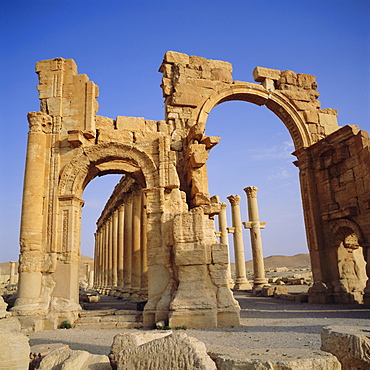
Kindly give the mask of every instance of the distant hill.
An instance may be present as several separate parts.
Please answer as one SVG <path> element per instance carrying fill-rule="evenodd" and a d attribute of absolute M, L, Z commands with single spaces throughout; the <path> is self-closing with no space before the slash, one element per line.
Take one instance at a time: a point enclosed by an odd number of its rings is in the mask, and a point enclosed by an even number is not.
<path fill-rule="evenodd" d="M 264 264 L 266 269 L 268 268 L 287 267 L 288 269 L 292 269 L 304 267 L 311 267 L 309 254 L 296 254 L 298 255 L 291 256 L 275 255 L 264 258 Z M 253 267 L 253 261 L 246 261 L 246 269 L 250 271 Z"/>
<path fill-rule="evenodd" d="M 290 269 L 307 268 L 311 267 L 309 254 L 296 254 L 298 255 L 291 256 L 275 255 L 264 258 L 265 269 L 284 267 Z M 245 262 L 247 272 L 253 270 L 253 260 L 248 260 L 250 261 Z M 234 271 L 235 269 L 235 263 L 231 263 L 231 270 Z"/>

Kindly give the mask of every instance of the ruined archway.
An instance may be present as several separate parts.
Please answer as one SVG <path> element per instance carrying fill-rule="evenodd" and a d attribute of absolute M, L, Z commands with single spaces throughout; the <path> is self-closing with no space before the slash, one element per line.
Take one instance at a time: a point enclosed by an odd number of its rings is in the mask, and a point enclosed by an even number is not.
<path fill-rule="evenodd" d="M 254 80 L 260 84 L 232 81 L 232 64 L 168 51 L 161 66 L 163 95 L 165 99 L 165 120 L 155 121 L 137 117 L 118 116 L 114 119 L 97 115 L 97 86 L 84 75 L 77 75 L 77 67 L 73 60 L 60 58 L 38 62 L 36 68 L 39 78 L 40 112 L 29 112 L 29 130 L 22 210 L 20 241 L 21 248 L 19 294 L 13 311 L 16 315 L 32 317 L 34 328 L 55 328 L 64 318 L 74 321 L 80 308 L 76 300 L 80 223 L 83 188 L 96 176 L 112 173 L 129 174 L 144 191 L 146 199 L 146 231 L 148 254 L 148 301 L 144 313 L 144 325 L 149 326 L 160 320 L 168 321 L 171 326 L 185 325 L 195 327 L 235 326 L 239 324 L 239 307 L 228 287 L 228 259 L 226 246 L 217 242 L 211 217 L 221 211 L 221 203 L 210 201 L 206 164 L 209 152 L 220 139 L 204 135 L 208 113 L 216 105 L 229 100 L 240 100 L 266 106 L 282 120 L 293 138 L 299 171 L 305 222 L 315 284 L 310 292 L 310 301 L 332 303 L 334 294 L 330 273 L 325 269 L 327 251 L 335 240 L 331 223 L 346 219 L 356 224 L 361 232 L 361 243 L 367 263 L 367 275 L 370 276 L 369 173 L 367 167 L 370 143 L 369 135 L 354 126 L 338 127 L 335 109 L 320 109 L 315 76 L 258 67 L 253 72 Z M 365 302 L 370 300 L 369 280 L 363 293 Z M 349 241 L 350 232 L 342 241 L 344 247 L 357 244 Z"/>

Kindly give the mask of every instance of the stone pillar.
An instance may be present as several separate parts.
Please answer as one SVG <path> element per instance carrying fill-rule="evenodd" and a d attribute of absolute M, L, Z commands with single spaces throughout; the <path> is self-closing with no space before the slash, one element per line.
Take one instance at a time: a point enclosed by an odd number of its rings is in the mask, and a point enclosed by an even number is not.
<path fill-rule="evenodd" d="M 148 300 L 148 275 L 147 252 L 147 224 L 146 201 L 146 196 L 144 192 L 142 192 L 142 203 L 141 236 L 141 285 L 140 292 L 141 300 Z"/>
<path fill-rule="evenodd" d="M 17 283 L 16 278 L 16 263 L 15 261 L 11 261 L 10 264 L 11 264 L 10 273 L 10 284 L 15 284 Z"/>
<path fill-rule="evenodd" d="M 253 186 L 244 188 L 244 190 L 247 196 L 248 203 L 248 207 L 249 223 L 244 223 L 244 227 L 250 229 L 251 246 L 252 250 L 253 260 L 253 265 L 254 275 L 253 288 L 261 287 L 268 283 L 268 281 L 265 276 L 264 262 L 263 257 L 262 244 L 261 231 L 260 233 L 261 225 L 259 219 L 258 205 L 257 200 L 257 194 L 258 188 Z"/>
<path fill-rule="evenodd" d="M 28 307 L 31 300 L 35 300 L 40 297 L 42 276 L 41 269 L 41 251 L 44 234 L 44 215 L 46 211 L 44 208 L 44 199 L 45 195 L 44 190 L 46 173 L 45 169 L 48 151 L 47 148 L 47 135 L 44 131 L 43 123 L 47 123 L 46 118 L 50 118 L 49 124 L 52 118 L 40 112 L 33 112 L 28 115 L 29 129 L 25 170 L 20 231 L 20 243 L 21 251 L 19 271 L 18 297 L 13 310 L 20 314 L 24 311 L 25 315 L 29 311 Z"/>
<path fill-rule="evenodd" d="M 90 270 L 89 272 L 88 281 L 88 285 L 87 289 L 91 289 L 93 288 L 94 280 L 94 270 Z"/>
<path fill-rule="evenodd" d="M 104 220 L 104 242 L 103 246 L 104 254 L 104 287 L 103 294 L 107 294 L 106 293 L 108 289 L 108 285 L 109 263 L 109 253 L 108 249 L 109 238 L 108 225 L 107 220 Z"/>
<path fill-rule="evenodd" d="M 107 221 L 108 241 L 108 268 L 108 275 L 107 294 L 109 294 L 111 289 L 112 289 L 112 284 L 113 260 L 113 255 L 112 234 L 112 226 L 113 224 L 112 219 L 112 215 L 110 215 Z"/>
<path fill-rule="evenodd" d="M 220 244 L 222 244 L 227 245 L 227 249 L 229 250 L 228 236 L 227 225 L 227 217 L 226 210 L 227 204 L 223 202 L 220 203 L 221 206 L 221 210 L 218 216 L 218 226 L 220 234 Z M 234 283 L 231 276 L 230 253 L 228 251 L 228 267 L 227 275 L 228 275 L 229 286 L 231 289 L 234 285 Z"/>
<path fill-rule="evenodd" d="M 95 272 L 94 277 L 95 275 L 95 279 L 93 283 L 93 288 L 96 289 L 97 283 L 96 279 L 97 275 L 97 270 L 98 270 L 97 266 L 98 262 L 98 233 L 97 230 L 94 234 L 95 245 L 94 250 L 94 254 L 93 271 Z"/>
<path fill-rule="evenodd" d="M 86 263 L 84 264 L 85 268 L 85 275 L 87 281 L 89 279 L 90 265 L 89 263 Z"/>
<path fill-rule="evenodd" d="M 124 204 L 121 204 L 118 209 L 118 239 L 117 243 L 118 247 L 117 266 L 117 288 L 121 293 L 124 285 L 124 229 Z"/>
<path fill-rule="evenodd" d="M 242 290 L 251 289 L 252 287 L 250 283 L 246 278 L 245 259 L 243 238 L 242 231 L 242 225 L 240 211 L 240 203 L 241 197 L 238 195 L 231 195 L 226 198 L 230 201 L 231 207 L 232 217 L 233 231 L 234 249 L 236 269 L 236 278 L 235 282 L 234 289 L 238 290 Z"/>
<path fill-rule="evenodd" d="M 116 209 L 113 211 L 112 218 L 112 282 L 111 295 L 116 293 L 117 289 L 117 284 L 118 266 L 117 261 L 118 263 L 118 212 Z"/>
<path fill-rule="evenodd" d="M 140 290 L 141 270 L 141 224 L 142 202 L 142 195 L 140 190 L 133 192 L 132 213 L 132 262 L 131 293 L 136 294 L 131 298 L 136 299 L 138 294 Z"/>
<path fill-rule="evenodd" d="M 132 262 L 132 194 L 128 194 L 125 202 L 124 225 L 124 247 L 125 245 L 124 254 L 124 292 L 123 297 L 127 299 L 130 295 L 131 282 Z"/>

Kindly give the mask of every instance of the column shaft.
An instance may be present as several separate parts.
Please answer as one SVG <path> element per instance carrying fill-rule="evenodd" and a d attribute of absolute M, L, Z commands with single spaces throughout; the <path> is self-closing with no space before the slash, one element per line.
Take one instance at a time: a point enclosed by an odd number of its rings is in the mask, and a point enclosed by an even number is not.
<path fill-rule="evenodd" d="M 130 293 L 131 283 L 131 271 L 132 271 L 131 267 L 132 259 L 132 195 L 127 193 L 127 197 L 125 202 L 124 225 L 124 290 L 125 294 Z"/>
<path fill-rule="evenodd" d="M 265 276 L 264 264 L 262 247 L 261 228 L 258 210 L 257 195 L 258 187 L 248 187 L 243 190 L 246 192 L 248 203 L 248 210 L 249 220 L 251 224 L 250 233 L 252 252 L 253 258 L 254 280 L 253 288 L 258 287 L 265 285 L 268 282 Z"/>
<path fill-rule="evenodd" d="M 121 204 L 118 209 L 118 242 L 117 240 L 118 245 L 118 249 L 117 268 L 118 272 L 117 277 L 117 285 L 119 290 L 122 290 L 124 283 L 124 278 L 123 274 L 124 268 L 124 206 L 125 205 Z"/>
<path fill-rule="evenodd" d="M 252 287 L 246 278 L 245 259 L 243 238 L 242 231 L 242 225 L 240 211 L 240 201 L 241 197 L 237 195 L 232 195 L 227 198 L 231 203 L 232 221 L 234 230 L 233 234 L 234 246 L 235 259 L 236 269 L 236 279 L 234 289 L 240 290 L 249 289 Z"/>
<path fill-rule="evenodd" d="M 140 249 L 141 245 L 141 226 L 142 196 L 141 191 L 136 191 L 133 193 L 132 212 L 132 228 L 133 232 L 132 237 L 132 277 L 131 284 L 132 292 L 138 293 L 140 289 L 141 269 L 141 253 Z"/>

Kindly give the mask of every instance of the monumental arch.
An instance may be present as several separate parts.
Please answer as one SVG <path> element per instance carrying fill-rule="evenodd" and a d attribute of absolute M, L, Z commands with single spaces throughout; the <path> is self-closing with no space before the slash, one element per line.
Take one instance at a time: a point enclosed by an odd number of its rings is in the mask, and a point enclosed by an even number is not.
<path fill-rule="evenodd" d="M 110 215 L 109 228 L 98 239 L 109 238 L 97 248 L 95 286 L 106 291 L 125 289 L 127 271 L 131 271 L 130 279 L 135 281 L 138 299 L 145 289 L 148 301 L 144 311 L 144 325 L 149 326 L 160 320 L 168 321 L 170 326 L 210 327 L 239 325 L 239 308 L 228 286 L 228 253 L 226 245 L 217 243 L 212 216 L 220 212 L 221 204 L 209 198 L 206 162 L 210 151 L 221 138 L 205 136 L 207 116 L 214 106 L 230 100 L 240 100 L 267 107 L 279 117 L 288 129 L 293 140 L 299 171 L 306 231 L 315 283 L 308 294 L 311 302 L 370 303 L 370 170 L 369 135 L 355 126 L 338 127 L 337 111 L 331 108 L 321 109 L 315 76 L 258 67 L 253 72 L 255 83 L 233 81 L 231 63 L 168 51 L 159 70 L 163 75 L 161 86 L 165 103 L 165 120 L 155 121 L 139 117 L 120 116 L 112 118 L 98 116 L 98 87 L 83 74 L 79 75 L 74 60 L 59 58 L 38 62 L 36 68 L 39 78 L 40 111 L 28 113 L 29 130 L 20 237 L 19 293 L 13 312 L 26 320 L 32 319 L 38 329 L 56 327 L 64 318 L 74 322 L 80 309 L 78 302 L 78 268 L 80 237 L 80 223 L 84 187 L 96 177 L 111 173 L 124 174 L 118 198 L 124 193 L 123 203 L 132 204 L 134 196 L 140 206 L 140 244 L 134 225 L 131 231 L 130 256 L 122 254 L 122 248 L 117 247 L 116 224 L 125 217 L 134 218 L 134 206 L 130 206 L 129 216 L 117 213 Z M 141 263 L 134 262 L 133 254 L 141 250 Z M 107 276 L 102 274 L 102 267 L 112 270 Z M 140 265 L 140 278 L 132 273 Z"/>

